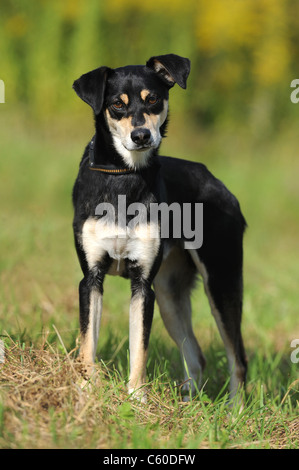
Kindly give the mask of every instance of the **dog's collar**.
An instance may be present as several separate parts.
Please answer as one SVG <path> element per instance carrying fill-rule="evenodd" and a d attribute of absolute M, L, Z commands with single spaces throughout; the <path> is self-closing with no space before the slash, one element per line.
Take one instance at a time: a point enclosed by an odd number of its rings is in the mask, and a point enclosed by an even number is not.
<path fill-rule="evenodd" d="M 106 174 L 119 175 L 129 174 L 132 173 L 136 173 L 136 169 L 124 168 L 118 168 L 112 165 L 100 165 L 95 163 L 94 153 L 94 149 L 95 135 L 90 142 L 89 145 L 89 169 L 94 171 L 98 171 L 102 172 Z"/>

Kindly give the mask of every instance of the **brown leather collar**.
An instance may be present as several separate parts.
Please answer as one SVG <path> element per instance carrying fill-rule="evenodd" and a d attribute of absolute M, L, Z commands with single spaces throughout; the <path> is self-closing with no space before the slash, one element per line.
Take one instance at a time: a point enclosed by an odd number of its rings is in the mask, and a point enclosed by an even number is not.
<path fill-rule="evenodd" d="M 95 135 L 90 142 L 89 145 L 89 169 L 95 171 L 99 171 L 105 173 L 105 174 L 120 175 L 128 174 L 132 173 L 136 173 L 137 170 L 133 168 L 118 168 L 112 165 L 101 165 L 95 164 L 94 157 L 94 147 Z"/>

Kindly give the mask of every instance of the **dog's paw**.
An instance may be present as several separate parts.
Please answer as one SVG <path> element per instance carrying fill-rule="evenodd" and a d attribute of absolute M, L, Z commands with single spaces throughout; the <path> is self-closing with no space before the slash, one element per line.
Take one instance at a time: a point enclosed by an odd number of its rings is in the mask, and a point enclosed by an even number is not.
<path fill-rule="evenodd" d="M 96 368 L 94 364 L 87 364 L 80 358 L 78 358 L 76 362 L 76 368 L 78 373 L 77 380 L 77 385 L 82 389 L 87 389 L 95 382 L 96 378 Z"/>
<path fill-rule="evenodd" d="M 128 392 L 130 396 L 130 399 L 135 400 L 143 404 L 147 403 L 147 395 L 145 390 L 144 387 L 143 388 L 133 389 L 135 388 L 130 388 L 129 387 Z"/>
<path fill-rule="evenodd" d="M 177 384 L 177 386 L 183 402 L 188 402 L 192 401 L 192 398 L 196 396 L 200 388 L 200 384 L 195 384 L 193 380 L 190 378 L 186 380 L 181 384 Z"/>

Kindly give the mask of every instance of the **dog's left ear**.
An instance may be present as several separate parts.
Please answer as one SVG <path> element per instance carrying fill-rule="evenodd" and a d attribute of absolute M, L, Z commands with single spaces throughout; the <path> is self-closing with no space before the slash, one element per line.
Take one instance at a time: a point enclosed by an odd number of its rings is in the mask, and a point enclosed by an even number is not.
<path fill-rule="evenodd" d="M 73 88 L 79 97 L 84 101 L 91 106 L 95 114 L 99 114 L 102 109 L 103 104 L 104 100 L 104 96 L 108 74 L 112 71 L 109 67 L 103 66 L 89 72 L 83 75 L 78 79 L 73 82 Z"/>
<path fill-rule="evenodd" d="M 173 54 L 168 54 L 166 55 L 156 56 L 152 57 L 147 61 L 146 66 L 150 68 L 156 72 L 163 80 L 169 87 L 173 87 L 175 83 L 176 83 L 185 90 L 188 76 L 190 72 L 191 63 L 189 59 Z"/>

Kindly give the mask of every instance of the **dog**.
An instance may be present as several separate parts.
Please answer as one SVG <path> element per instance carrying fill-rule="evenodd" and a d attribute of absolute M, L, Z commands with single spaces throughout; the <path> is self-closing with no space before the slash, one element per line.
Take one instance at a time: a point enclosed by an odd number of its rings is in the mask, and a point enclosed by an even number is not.
<path fill-rule="evenodd" d="M 226 349 L 230 374 L 230 393 L 233 398 L 239 388 L 244 388 L 247 365 L 241 331 L 243 284 L 242 275 L 243 253 L 243 236 L 246 224 L 237 200 L 219 179 L 213 176 L 203 164 L 159 155 L 158 151 L 168 123 L 168 105 L 169 91 L 176 83 L 185 90 L 190 69 L 189 59 L 172 54 L 151 57 L 145 65 L 127 66 L 113 69 L 103 66 L 84 74 L 72 84 L 78 96 L 92 108 L 95 121 L 95 134 L 85 149 L 73 191 L 74 218 L 73 223 L 75 246 L 84 277 L 79 286 L 80 326 L 80 358 L 89 374 L 95 361 L 102 309 L 103 285 L 106 274 L 119 275 L 130 280 L 131 292 L 129 315 L 129 335 L 130 369 L 128 388 L 130 394 L 145 402 L 146 367 L 155 298 L 158 304 L 166 329 L 180 350 L 185 373 L 185 383 L 182 388 L 186 397 L 197 392 L 201 384 L 205 358 L 192 330 L 190 295 L 198 275 L 202 278 L 206 295 Z M 203 238 L 201 246 L 193 248 L 183 233 L 180 239 L 172 228 L 167 237 L 161 237 L 162 217 L 158 211 L 158 219 L 150 217 L 150 207 L 164 203 L 170 207 L 174 203 L 183 210 L 188 203 L 195 210 L 195 204 L 202 204 L 203 214 L 202 222 Z M 141 222 L 132 225 L 133 217 L 139 207 L 145 208 Z M 120 196 L 124 197 L 131 211 L 119 211 Z M 196 222 L 194 212 L 190 211 L 192 223 Z"/>

